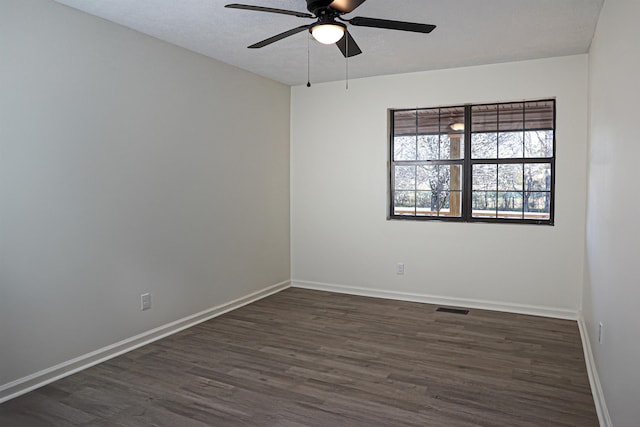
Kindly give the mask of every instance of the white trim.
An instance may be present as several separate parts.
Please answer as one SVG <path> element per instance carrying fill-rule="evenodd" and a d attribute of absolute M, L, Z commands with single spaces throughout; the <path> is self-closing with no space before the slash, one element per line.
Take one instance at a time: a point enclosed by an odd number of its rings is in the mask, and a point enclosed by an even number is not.
<path fill-rule="evenodd" d="M 419 294 L 387 290 L 383 290 L 323 283 L 308 281 L 296 280 L 292 280 L 292 287 L 340 293 L 405 301 L 480 309 L 538 316 L 570 320 L 577 320 L 578 316 L 577 311 L 559 308 L 534 306 L 512 303 L 495 302 L 483 300 L 437 296 L 425 294 Z"/>
<path fill-rule="evenodd" d="M 231 311 L 279 292 L 292 286 L 290 281 L 284 281 L 229 302 L 222 304 L 153 329 L 67 361 L 0 386 L 0 403 L 7 401 L 50 383 L 138 348 Z"/>
<path fill-rule="evenodd" d="M 588 376 L 594 400 L 599 422 L 601 427 L 612 427 L 612 423 L 605 399 L 602 387 L 595 363 L 589 337 L 587 326 L 581 311 L 578 316 L 578 325 L 582 341 Z"/>

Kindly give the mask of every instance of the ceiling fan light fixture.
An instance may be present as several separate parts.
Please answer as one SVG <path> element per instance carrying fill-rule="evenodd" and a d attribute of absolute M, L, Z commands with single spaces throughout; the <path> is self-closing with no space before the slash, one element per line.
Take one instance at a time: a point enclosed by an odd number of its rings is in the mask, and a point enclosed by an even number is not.
<path fill-rule="evenodd" d="M 345 29 L 344 25 L 337 23 L 329 23 L 327 24 L 321 24 L 315 25 L 311 28 L 311 32 L 315 40 L 323 44 L 329 45 L 337 42 L 344 37 Z"/>

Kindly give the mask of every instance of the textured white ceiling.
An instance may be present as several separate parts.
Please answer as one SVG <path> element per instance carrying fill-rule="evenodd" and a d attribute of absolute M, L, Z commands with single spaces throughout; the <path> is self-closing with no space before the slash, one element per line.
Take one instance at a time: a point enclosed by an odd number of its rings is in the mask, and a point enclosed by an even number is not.
<path fill-rule="evenodd" d="M 350 27 L 350 31 L 364 53 L 348 60 L 349 76 L 353 78 L 549 57 L 586 53 L 591 42 L 603 0 L 369 0 L 345 18 L 360 16 L 434 24 L 438 27 L 429 35 L 373 28 Z M 249 45 L 287 30 L 314 21 L 290 16 L 223 8 L 227 3 L 240 3 L 302 11 L 306 11 L 306 0 L 56 0 L 56 1 L 163 40 L 289 85 L 305 84 L 307 80 L 307 58 L 308 32 L 303 32 L 258 50 L 246 49 Z M 310 48 L 311 83 L 341 80 L 345 78 L 346 62 L 336 46 L 324 46 L 312 40 Z"/>

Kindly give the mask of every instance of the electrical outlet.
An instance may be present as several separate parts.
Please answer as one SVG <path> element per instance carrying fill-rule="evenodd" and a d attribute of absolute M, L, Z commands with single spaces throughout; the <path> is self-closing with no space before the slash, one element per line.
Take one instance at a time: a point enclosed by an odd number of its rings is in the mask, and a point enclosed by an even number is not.
<path fill-rule="evenodd" d="M 604 335 L 603 337 L 604 331 L 604 327 L 602 322 L 599 322 L 598 327 L 598 341 L 601 345 L 603 342 L 603 341 Z"/>
<path fill-rule="evenodd" d="M 404 275 L 405 267 L 404 268 L 404 263 L 397 263 L 396 268 L 396 274 L 399 275 Z"/>
<path fill-rule="evenodd" d="M 145 293 L 140 295 L 140 308 L 142 311 L 151 309 L 151 294 L 149 293 Z"/>

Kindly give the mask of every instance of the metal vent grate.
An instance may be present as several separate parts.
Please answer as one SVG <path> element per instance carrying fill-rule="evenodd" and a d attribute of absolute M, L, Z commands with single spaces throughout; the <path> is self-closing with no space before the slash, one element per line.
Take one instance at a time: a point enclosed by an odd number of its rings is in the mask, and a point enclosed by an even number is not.
<path fill-rule="evenodd" d="M 466 315 L 469 313 L 469 310 L 463 309 L 458 309 L 450 308 L 440 307 L 435 311 L 442 312 L 457 314 Z"/>

